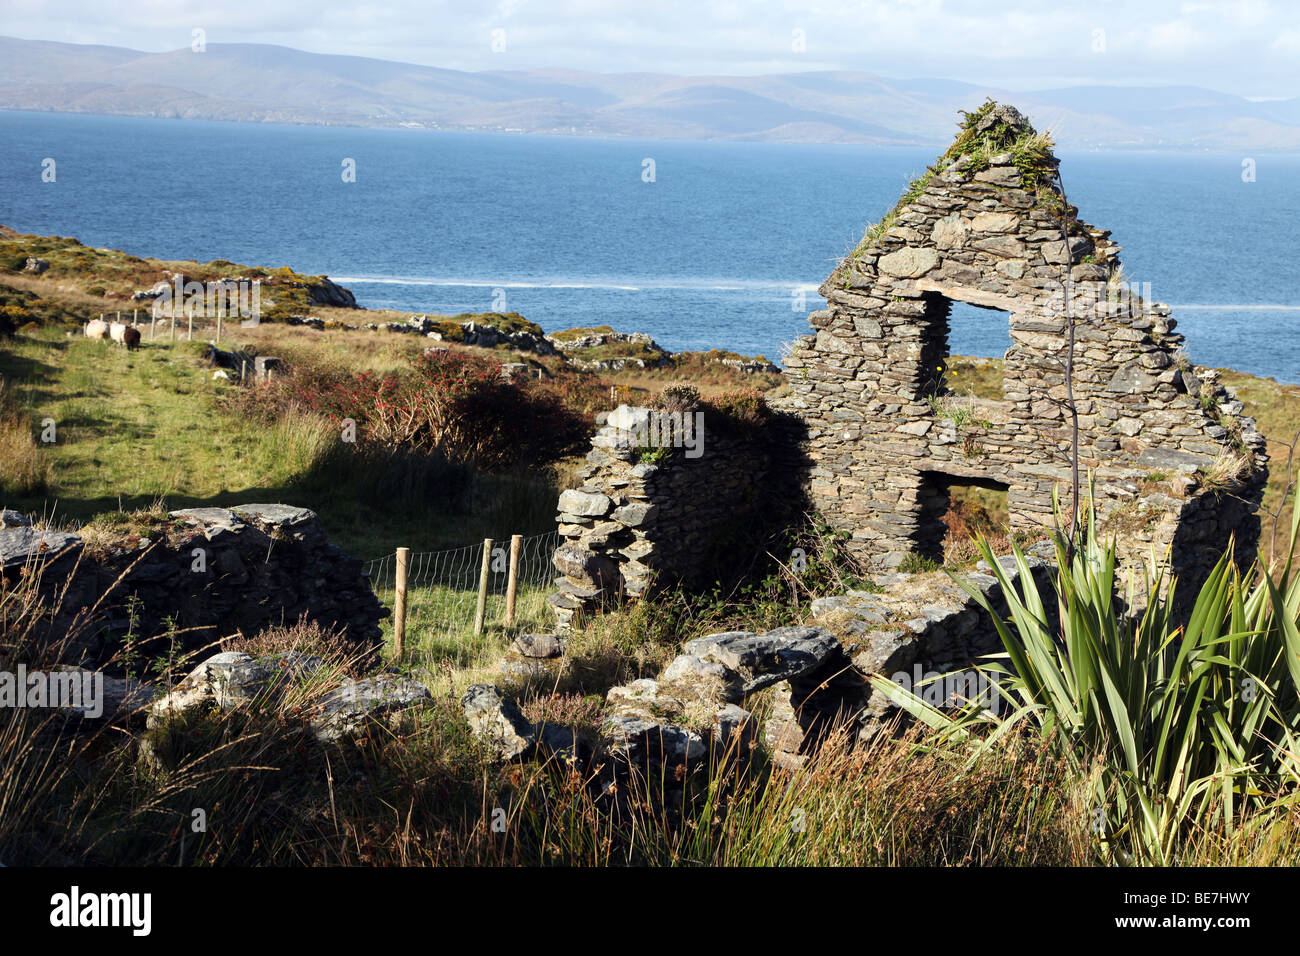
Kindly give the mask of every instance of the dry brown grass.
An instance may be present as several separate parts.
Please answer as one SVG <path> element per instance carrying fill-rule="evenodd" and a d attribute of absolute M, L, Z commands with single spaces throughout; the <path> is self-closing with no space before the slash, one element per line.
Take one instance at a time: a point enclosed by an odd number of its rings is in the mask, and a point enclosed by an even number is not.
<path fill-rule="evenodd" d="M 0 377 L 0 495 L 25 495 L 38 494 L 45 490 L 50 476 L 50 465 L 34 435 L 31 421 L 19 404 L 8 384 Z"/>

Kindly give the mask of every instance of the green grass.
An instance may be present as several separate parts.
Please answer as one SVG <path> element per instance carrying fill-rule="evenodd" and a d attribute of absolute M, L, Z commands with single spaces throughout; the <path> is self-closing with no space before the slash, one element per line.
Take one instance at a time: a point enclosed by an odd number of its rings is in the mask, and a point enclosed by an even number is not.
<path fill-rule="evenodd" d="M 556 487 L 549 473 L 486 475 L 435 463 L 363 460 L 353 445 L 344 445 L 331 424 L 314 416 L 290 416 L 268 427 L 221 411 L 217 400 L 239 385 L 216 381 L 198 361 L 201 343 L 146 342 L 138 352 L 45 330 L 16 338 L 0 355 L 0 371 L 38 436 L 44 419 L 55 422 L 57 443 L 37 445 L 50 469 L 45 491 L 5 492 L 2 505 L 54 516 L 56 522 L 80 523 L 106 511 L 231 505 L 263 501 L 284 502 L 316 510 L 333 541 L 357 556 L 374 557 L 404 546 L 427 551 L 472 541 L 552 530 Z"/>
<path fill-rule="evenodd" d="M 558 342 L 567 342 L 594 335 L 603 335 L 614 334 L 615 330 L 606 324 L 601 326 L 578 327 L 551 333 L 550 338 Z"/>
<path fill-rule="evenodd" d="M 268 317 L 305 313 L 310 308 L 308 289 L 321 284 L 323 277 L 296 273 L 289 267 L 270 268 L 240 265 L 221 259 L 205 263 L 144 258 L 117 250 L 89 247 L 72 237 L 39 236 L 4 230 L 0 232 L 0 273 L 20 273 L 28 257 L 44 259 L 49 267 L 40 276 L 40 281 L 55 284 L 69 280 L 87 289 L 99 289 L 96 294 L 127 300 L 133 291 L 150 287 L 159 281 L 168 280 L 172 272 L 181 272 L 189 279 L 205 282 L 223 278 L 262 279 L 264 291 L 276 304 L 266 312 Z"/>

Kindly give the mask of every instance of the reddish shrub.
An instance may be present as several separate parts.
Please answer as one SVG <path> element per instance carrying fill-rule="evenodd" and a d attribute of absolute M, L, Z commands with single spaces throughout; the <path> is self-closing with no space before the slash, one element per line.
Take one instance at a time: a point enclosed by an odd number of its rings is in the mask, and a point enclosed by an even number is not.
<path fill-rule="evenodd" d="M 497 361 L 451 350 L 423 353 L 408 372 L 380 376 L 367 372 L 343 378 L 325 376 L 298 383 L 294 397 L 299 403 L 339 421 L 349 418 L 358 424 L 358 438 L 387 447 L 441 452 L 450 460 L 491 468 L 549 462 L 578 450 L 586 442 L 592 427 L 591 417 L 568 406 L 562 391 L 532 379 L 504 379 Z"/>

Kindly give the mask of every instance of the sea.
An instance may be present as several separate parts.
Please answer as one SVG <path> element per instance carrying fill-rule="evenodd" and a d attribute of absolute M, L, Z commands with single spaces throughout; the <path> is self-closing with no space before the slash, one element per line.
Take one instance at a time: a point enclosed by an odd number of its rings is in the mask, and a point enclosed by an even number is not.
<path fill-rule="evenodd" d="M 72 235 L 89 245 L 175 260 L 228 260 L 327 275 L 353 291 L 362 306 L 429 313 L 515 311 L 550 331 L 592 324 L 648 333 L 669 350 L 721 348 L 780 361 L 784 345 L 808 331 L 807 313 L 823 304 L 815 290 L 871 223 L 882 216 L 942 149 L 635 139 L 260 124 L 0 111 L 0 222 L 26 233 Z M 1083 219 L 1113 232 L 1129 280 L 1151 299 L 1172 304 L 1191 360 L 1300 384 L 1300 159 L 1298 155 L 1060 150 L 1065 188 Z M 1010 343 L 1005 315 L 961 306 L 954 314 L 950 349 L 957 354 L 1000 356 Z"/>

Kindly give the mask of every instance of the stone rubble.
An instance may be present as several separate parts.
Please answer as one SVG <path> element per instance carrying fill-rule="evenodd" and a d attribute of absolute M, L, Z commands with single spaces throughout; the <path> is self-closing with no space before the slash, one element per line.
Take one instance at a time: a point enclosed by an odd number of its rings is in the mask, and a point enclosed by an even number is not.
<path fill-rule="evenodd" d="M 41 570 L 41 596 L 54 607 L 38 638 L 51 644 L 73 634 L 69 663 L 90 667 L 109 665 L 125 634 L 133 629 L 138 640 L 167 639 L 169 621 L 176 625 L 178 652 L 193 652 L 236 634 L 252 635 L 267 626 L 309 621 L 339 632 L 363 654 L 377 650 L 381 637 L 380 620 L 389 613 L 376 599 L 361 563 L 328 541 L 314 511 L 278 504 L 249 504 L 226 508 L 192 508 L 172 512 L 147 538 L 124 537 L 119 546 L 88 552 L 79 534 L 38 529 L 8 516 L 0 530 L 0 571 L 14 577 L 28 564 Z M 91 619 L 78 622 L 80 614 L 99 605 Z"/>

